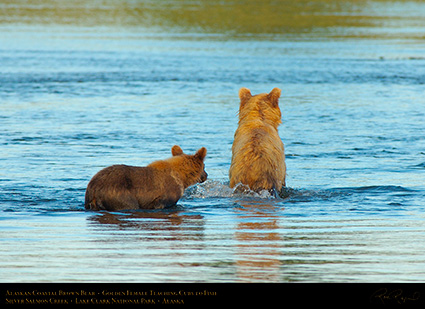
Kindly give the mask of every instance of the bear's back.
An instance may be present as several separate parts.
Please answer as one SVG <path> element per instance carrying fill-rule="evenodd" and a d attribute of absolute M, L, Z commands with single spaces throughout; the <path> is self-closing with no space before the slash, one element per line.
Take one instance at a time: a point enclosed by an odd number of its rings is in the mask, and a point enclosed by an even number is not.
<path fill-rule="evenodd" d="M 152 167 L 140 167 L 124 165 L 114 165 L 103 169 L 96 174 L 89 183 L 87 187 L 85 199 L 85 209 L 100 210 L 141 209 L 160 208 L 175 204 L 180 196 L 182 190 L 168 170 L 159 170 Z M 168 192 L 167 193 L 164 199 L 164 192 Z"/>

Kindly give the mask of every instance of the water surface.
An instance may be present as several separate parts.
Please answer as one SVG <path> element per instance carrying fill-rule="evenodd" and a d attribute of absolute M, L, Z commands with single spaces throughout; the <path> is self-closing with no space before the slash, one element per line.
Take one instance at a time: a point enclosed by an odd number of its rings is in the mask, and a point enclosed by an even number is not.
<path fill-rule="evenodd" d="M 0 210 L 1 282 L 422 282 L 425 278 L 425 186 L 424 87 L 425 79 L 424 4 L 420 1 L 283 1 L 249 1 L 214 4 L 206 1 L 125 1 L 123 5 L 110 1 L 32 1 L 3 1 L 0 5 Z M 208 149 L 206 164 L 209 179 L 206 183 L 189 188 L 176 207 L 158 211 L 114 212 L 86 212 L 83 205 L 86 184 L 98 170 L 112 164 L 146 165 L 154 160 L 168 157 L 174 143 L 190 153 L 204 146 Z M 287 188 L 282 200 L 253 194 L 236 194 L 227 186 L 233 136 L 237 125 L 238 89 L 247 86 L 253 93 L 268 92 L 276 86 L 282 89 L 281 107 L 283 118 L 280 135 L 285 144 L 287 160 Z"/>

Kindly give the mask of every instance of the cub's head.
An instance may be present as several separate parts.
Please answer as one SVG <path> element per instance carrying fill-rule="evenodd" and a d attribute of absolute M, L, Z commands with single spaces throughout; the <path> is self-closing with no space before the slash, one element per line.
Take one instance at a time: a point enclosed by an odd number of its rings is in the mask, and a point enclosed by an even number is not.
<path fill-rule="evenodd" d="M 177 160 L 179 160 L 175 162 L 179 165 L 175 167 L 181 176 L 185 188 L 186 188 L 197 183 L 201 183 L 207 180 L 208 175 L 205 171 L 205 167 L 204 160 L 206 156 L 207 152 L 206 148 L 204 147 L 201 148 L 193 155 L 184 154 L 182 149 L 178 145 L 174 145 L 171 150 L 173 157 Z"/>
<path fill-rule="evenodd" d="M 256 95 L 252 95 L 249 89 L 245 88 L 241 88 L 239 92 L 240 103 L 239 114 L 239 121 L 242 121 L 246 119 L 253 120 L 260 120 L 268 123 L 276 127 L 281 123 L 281 113 L 278 102 L 281 94 L 281 90 L 279 88 L 275 88 L 269 93 L 260 94 Z"/>

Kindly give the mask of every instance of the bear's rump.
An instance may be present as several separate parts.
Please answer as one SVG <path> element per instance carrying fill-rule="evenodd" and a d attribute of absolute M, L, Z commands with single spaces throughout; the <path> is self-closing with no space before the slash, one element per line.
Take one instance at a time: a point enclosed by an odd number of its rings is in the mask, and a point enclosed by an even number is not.
<path fill-rule="evenodd" d="M 247 185 L 253 190 L 257 191 L 264 189 L 268 190 L 273 189 L 280 190 L 284 182 L 286 170 L 283 144 L 279 137 L 272 134 L 259 134 L 258 131 L 251 135 L 247 134 L 239 136 L 235 136 L 235 140 L 232 148 L 233 152 L 232 161 L 229 173 L 230 175 L 230 186 L 233 187 L 239 183 Z"/>
<path fill-rule="evenodd" d="M 165 172 L 161 172 L 149 167 L 135 167 L 123 165 L 116 165 L 104 169 L 95 175 L 89 183 L 87 188 L 85 205 L 86 209 L 101 210 L 146 209 L 163 208 L 175 204 L 180 197 L 181 190 L 173 177 Z"/>

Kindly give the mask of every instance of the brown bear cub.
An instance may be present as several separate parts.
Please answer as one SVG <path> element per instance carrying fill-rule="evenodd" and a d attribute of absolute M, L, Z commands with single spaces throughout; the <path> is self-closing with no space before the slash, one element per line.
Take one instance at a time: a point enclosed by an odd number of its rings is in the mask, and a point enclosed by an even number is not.
<path fill-rule="evenodd" d="M 204 160 L 207 152 L 205 147 L 200 149 L 193 155 L 184 154 L 182 150 L 178 145 L 172 147 L 172 157 L 165 160 L 156 161 L 144 167 L 140 167 L 123 165 L 114 165 L 106 168 L 98 172 L 90 181 L 87 187 L 85 198 L 85 208 L 93 210 L 120 210 L 143 209 L 159 209 L 175 205 L 182 196 L 186 188 L 200 182 L 204 182 L 207 178 L 207 174 L 204 169 Z"/>
<path fill-rule="evenodd" d="M 252 190 L 256 192 L 267 190 L 275 197 L 285 185 L 286 170 L 284 149 L 284 145 L 278 134 L 278 127 L 281 123 L 281 113 L 278 102 L 281 93 L 281 89 L 275 88 L 268 94 L 260 94 L 252 96 L 250 90 L 246 88 L 241 88 L 239 92 L 240 103 L 239 112 L 239 124 L 234 136 L 234 141 L 232 147 L 232 158 L 229 173 L 230 183 L 230 187 L 233 188 L 239 184 L 247 186 Z"/>

